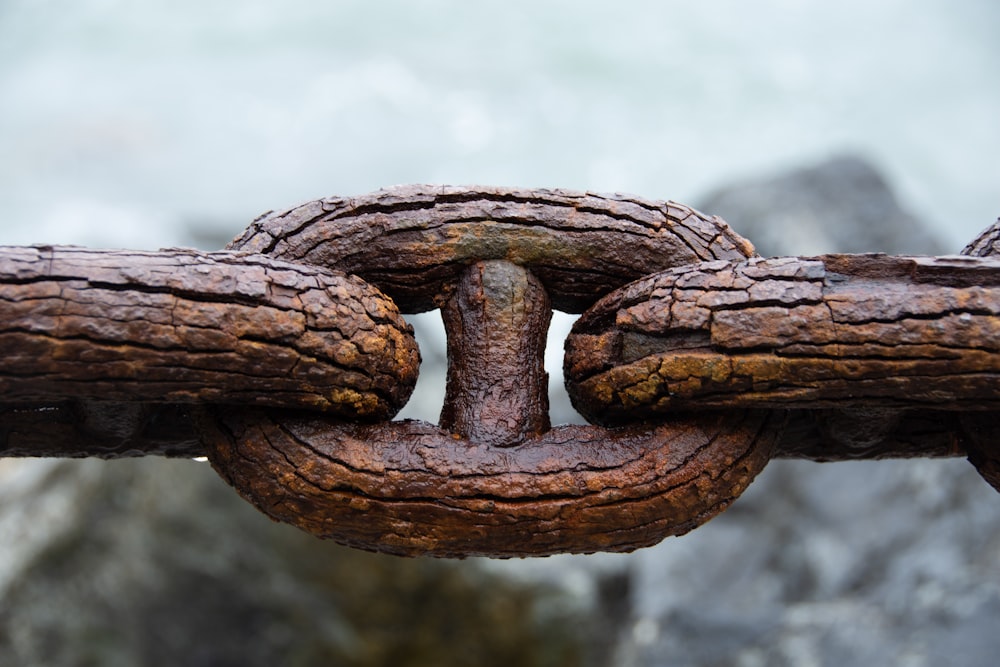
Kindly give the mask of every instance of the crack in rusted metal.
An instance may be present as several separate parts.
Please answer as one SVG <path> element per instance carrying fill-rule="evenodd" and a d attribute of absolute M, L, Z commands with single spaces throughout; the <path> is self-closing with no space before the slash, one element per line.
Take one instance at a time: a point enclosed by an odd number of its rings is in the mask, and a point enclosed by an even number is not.
<path fill-rule="evenodd" d="M 259 217 L 221 253 L 100 251 L 52 246 L 0 250 L 0 392 L 0 455 L 191 455 L 205 450 L 224 479 L 264 512 L 314 533 L 354 546 L 400 554 L 519 556 L 563 552 L 628 551 L 690 530 L 729 506 L 773 456 L 823 460 L 968 454 L 986 480 L 1000 490 L 1000 435 L 991 408 L 1000 401 L 1000 261 L 984 258 L 1000 246 L 1000 221 L 966 248 L 964 257 L 894 257 L 878 254 L 763 259 L 721 219 L 673 202 L 563 190 L 404 186 L 354 198 L 327 198 Z M 397 305 L 413 313 L 442 306 L 449 340 L 449 384 L 440 427 L 422 422 L 383 422 L 409 397 L 420 354 Z M 584 312 L 566 343 L 565 370 L 573 403 L 594 422 L 627 425 L 550 427 L 542 356 L 551 305 L 568 312 Z M 278 406 L 268 411 L 233 403 L 262 401 Z M 192 401 L 189 406 L 158 402 L 166 395 Z"/>

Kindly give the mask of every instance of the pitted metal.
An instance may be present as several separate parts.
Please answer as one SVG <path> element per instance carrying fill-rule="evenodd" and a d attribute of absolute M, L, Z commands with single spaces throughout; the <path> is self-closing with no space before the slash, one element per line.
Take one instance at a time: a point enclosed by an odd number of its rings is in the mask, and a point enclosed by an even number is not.
<path fill-rule="evenodd" d="M 994 487 L 1000 462 L 993 412 L 1000 398 L 1000 260 L 991 258 L 997 224 L 956 257 L 924 258 L 859 255 L 763 259 L 723 221 L 672 202 L 558 190 L 405 186 L 354 198 L 329 198 L 261 217 L 222 253 L 100 251 L 52 247 L 0 249 L 0 389 L 0 456 L 207 455 L 221 475 L 263 512 L 317 535 L 361 548 L 401 554 L 514 556 L 634 549 L 689 531 L 729 506 L 773 456 L 826 460 L 966 454 Z M 448 385 L 440 422 L 389 421 L 412 391 L 420 356 L 403 314 L 441 308 L 448 337 Z M 583 313 L 567 342 L 566 377 L 575 406 L 598 426 L 550 426 L 543 355 L 551 308 Z"/>

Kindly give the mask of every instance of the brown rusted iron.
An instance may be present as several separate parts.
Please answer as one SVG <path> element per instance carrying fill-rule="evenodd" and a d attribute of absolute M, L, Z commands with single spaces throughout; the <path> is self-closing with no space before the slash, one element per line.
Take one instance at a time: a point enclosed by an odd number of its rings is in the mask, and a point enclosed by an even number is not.
<path fill-rule="evenodd" d="M 969 456 L 987 481 L 1000 491 L 1000 436 L 996 427 L 1000 260 L 986 259 L 998 245 L 1000 224 L 986 231 L 957 258 L 904 258 L 869 255 L 763 259 L 722 221 L 677 204 L 569 191 L 405 186 L 355 198 L 320 200 L 257 219 L 224 253 L 96 251 L 58 248 L 0 250 L 0 385 L 0 456 L 208 455 L 219 473 L 265 513 L 315 534 L 362 548 L 405 554 L 510 556 L 634 549 L 692 529 L 731 504 L 772 456 L 833 460 L 895 456 Z M 405 313 L 441 307 L 448 338 L 448 388 L 439 426 L 414 421 L 385 422 L 411 392 L 419 355 L 396 305 Z M 550 427 L 542 357 L 551 308 L 584 313 L 567 343 L 566 369 L 571 393 L 583 413 L 604 426 Z"/>
<path fill-rule="evenodd" d="M 738 263 L 705 263 L 659 273 L 606 296 L 578 321 L 566 344 L 565 369 L 577 410 L 595 422 L 612 423 L 647 418 L 674 410 L 735 407 L 812 408 L 902 407 L 957 410 L 1000 408 L 1000 294 L 1000 260 L 963 257 L 915 258 L 874 255 L 830 255 L 812 258 L 754 259 Z"/>
<path fill-rule="evenodd" d="M 962 250 L 962 254 L 967 256 L 982 257 L 1000 257 L 1000 217 L 994 224 L 984 230 L 971 242 Z"/>
<path fill-rule="evenodd" d="M 322 417 L 292 419 L 251 410 L 221 410 L 218 429 L 207 423 L 210 459 L 221 475 L 263 512 L 313 533 L 357 547 L 406 555 L 467 556 L 515 556 L 636 549 L 691 530 L 731 504 L 769 460 L 783 418 L 781 414 L 739 411 L 666 420 L 653 427 L 614 429 L 574 426 L 549 429 L 546 384 L 542 361 L 549 310 L 545 289 L 526 269 L 498 259 L 469 266 L 446 299 L 444 312 L 449 340 L 449 383 L 440 427 L 417 421 L 353 427 Z"/>
<path fill-rule="evenodd" d="M 573 403 L 585 416 L 600 423 L 626 423 L 675 410 L 744 407 L 795 408 L 776 455 L 820 459 L 886 456 L 950 456 L 964 452 L 967 445 L 955 415 L 941 410 L 995 410 L 1000 369 L 1000 285 L 993 284 L 1000 264 L 997 260 L 964 258 L 908 258 L 877 255 L 843 255 L 803 259 L 789 258 L 695 265 L 657 274 L 609 295 L 578 321 L 566 344 L 565 372 Z M 923 408 L 903 414 L 899 408 Z"/>
<path fill-rule="evenodd" d="M 652 268 L 716 257 L 743 258 L 753 249 L 722 222 L 675 204 L 566 192 L 410 187 L 356 199 L 317 202 L 260 220 L 230 247 L 352 270 L 387 291 L 406 312 L 441 306 L 448 336 L 449 374 L 440 428 L 420 423 L 390 424 L 359 437 L 351 428 L 327 422 L 300 430 L 292 439 L 311 452 L 323 451 L 323 464 L 291 459 L 297 446 L 264 425 L 248 430 L 247 421 L 258 417 L 226 411 L 241 430 L 221 432 L 208 451 L 219 472 L 264 511 L 315 533 L 361 547 L 410 554 L 502 556 L 633 549 L 691 529 L 730 503 L 766 463 L 780 417 L 761 433 L 761 417 L 748 423 L 742 414 L 693 418 L 678 429 L 667 427 L 617 430 L 573 428 L 550 430 L 543 352 L 552 303 L 565 310 L 581 310 L 610 288 L 647 273 Z M 268 457 L 269 448 L 283 455 L 264 466 L 245 463 Z M 375 449 L 368 457 L 353 454 L 348 464 L 338 456 Z M 594 520 L 617 514 L 617 522 Z"/>
<path fill-rule="evenodd" d="M 156 252 L 91 250 L 71 247 L 0 247 L 0 393 L 8 404 L 79 400 L 120 403 L 215 403 L 317 410 L 359 419 L 376 420 L 391 418 L 406 402 L 418 376 L 419 354 L 410 328 L 391 301 L 358 278 L 321 268 L 231 252 L 205 253 L 184 249 Z"/>
<path fill-rule="evenodd" d="M 443 300 L 442 315 L 447 335 L 449 360 L 445 400 L 439 423 L 446 431 L 459 434 L 473 442 L 504 447 L 516 446 L 526 438 L 549 431 L 548 378 L 544 368 L 544 352 L 552 308 L 545 289 L 528 270 L 504 260 L 491 260 L 471 265 Z"/>
<path fill-rule="evenodd" d="M 745 412 L 672 418 L 659 425 L 606 429 L 594 426 L 561 426 L 507 448 L 477 443 L 420 420 L 355 426 L 322 417 L 289 416 L 225 408 L 206 427 L 213 465 L 242 495 L 271 517 L 350 546 L 402 555 L 529 557 L 567 552 L 630 551 L 691 530 L 731 505 L 769 460 L 781 418 L 768 412 Z"/>
<path fill-rule="evenodd" d="M 320 199 L 282 212 L 263 215 L 228 247 L 288 260 L 330 267 L 361 276 L 387 293 L 405 314 L 437 309 L 439 295 L 456 281 L 467 266 L 480 261 L 506 260 L 530 270 L 546 288 L 556 310 L 581 313 L 604 294 L 631 281 L 663 269 L 711 259 L 742 259 L 754 255 L 754 247 L 716 216 L 706 216 L 681 204 L 622 196 L 558 190 L 413 185 L 386 189 L 361 197 Z"/>

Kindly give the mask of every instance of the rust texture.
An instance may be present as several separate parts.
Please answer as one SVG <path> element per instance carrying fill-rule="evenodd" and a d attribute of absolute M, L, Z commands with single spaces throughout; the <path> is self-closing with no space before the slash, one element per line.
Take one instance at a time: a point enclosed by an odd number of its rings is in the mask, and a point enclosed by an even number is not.
<path fill-rule="evenodd" d="M 467 269 L 442 308 L 448 343 L 448 371 L 445 402 L 439 422 L 442 428 L 479 443 L 506 446 L 516 445 L 525 438 L 545 432 L 550 426 L 548 411 L 548 376 L 544 369 L 544 352 L 551 311 L 547 294 L 539 282 L 524 268 L 502 260 L 475 263 Z"/>
<path fill-rule="evenodd" d="M 168 451 L 189 451 L 193 432 L 174 422 L 186 415 L 173 405 L 197 403 L 263 405 L 324 411 L 359 419 L 389 419 L 408 399 L 416 378 L 420 358 L 411 330 L 390 300 L 360 279 L 332 271 L 256 256 L 176 250 L 158 252 L 104 251 L 62 247 L 0 248 L 0 389 L 3 398 L 0 454 L 59 454 L 60 432 L 70 455 L 90 441 L 109 440 L 98 453 L 135 450 L 146 437 L 150 445 Z M 73 423 L 79 424 L 80 439 L 73 443 Z M 40 433 L 30 430 L 49 421 Z"/>
<path fill-rule="evenodd" d="M 348 425 L 323 417 L 307 418 L 228 409 L 206 427 L 213 465 L 241 494 L 265 513 L 321 537 L 355 547 L 403 555 L 431 555 L 444 557 L 545 555 L 565 552 L 628 551 L 689 531 L 723 510 L 740 494 L 769 460 L 779 425 L 774 414 L 741 412 L 670 419 L 659 425 L 609 430 L 591 426 L 562 426 L 510 448 L 474 443 L 425 422 L 399 422 L 369 425 Z"/>
<path fill-rule="evenodd" d="M 963 249 L 962 255 L 981 257 L 1000 257 L 1000 218 L 994 224 L 987 228 L 974 240 Z"/>
<path fill-rule="evenodd" d="M 1000 427 L 1000 414 L 994 412 L 963 415 L 961 421 L 962 431 L 966 438 L 965 446 L 970 460 L 988 483 L 996 490 L 1000 492 Z M 995 223 L 986 229 L 962 251 L 962 255 L 1000 258 L 1000 218 Z"/>
<path fill-rule="evenodd" d="M 1000 358 L 1000 221 L 956 256 L 932 258 L 855 255 L 763 259 L 721 220 L 672 202 L 559 190 L 404 186 L 354 198 L 327 198 L 257 219 L 224 253 L 103 251 L 58 247 L 0 248 L 0 456 L 208 456 L 221 475 L 264 513 L 314 534 L 365 549 L 408 555 L 509 557 L 567 552 L 627 551 L 687 532 L 729 506 L 774 455 L 818 460 L 967 455 L 986 480 L 1000 491 L 1000 433 L 996 417 Z M 448 384 L 439 426 L 416 421 L 388 422 L 412 391 L 420 359 L 411 331 L 399 313 L 441 308 L 448 337 Z M 565 373 L 575 406 L 598 426 L 550 427 L 543 356 L 551 308 L 584 313 L 566 343 Z"/>
<path fill-rule="evenodd" d="M 359 427 L 319 418 L 291 419 L 248 410 L 223 410 L 217 422 L 206 421 L 210 458 L 219 473 L 263 512 L 317 535 L 356 547 L 405 555 L 462 556 L 515 556 L 631 550 L 689 531 L 733 502 L 769 460 L 783 417 L 746 411 L 669 420 L 654 427 L 615 429 L 576 426 L 550 429 L 543 357 L 550 310 L 547 292 L 529 270 L 502 259 L 471 264 L 443 296 L 449 355 L 448 384 L 440 427 L 414 421 Z"/>
<path fill-rule="evenodd" d="M 708 263 L 662 272 L 608 296 L 581 318 L 568 340 L 565 367 L 576 406 L 586 417 L 605 423 L 646 417 L 677 409 L 746 407 L 801 408 L 905 407 L 935 409 L 995 409 L 1000 399 L 995 390 L 1000 380 L 1000 283 L 1000 260 L 958 257 L 912 258 L 871 255 L 832 255 L 814 258 L 754 259 L 739 263 Z"/>
<path fill-rule="evenodd" d="M 1000 287 L 995 282 L 997 260 L 965 258 L 904 258 L 875 255 L 844 255 L 808 259 L 788 258 L 686 267 L 651 277 L 610 295 L 582 318 L 567 341 L 566 369 L 570 393 L 581 412 L 601 422 L 619 422 L 681 408 L 765 407 L 796 408 L 778 447 L 778 456 L 820 460 L 963 455 L 970 444 L 952 410 L 983 410 L 996 407 Z M 924 409 L 902 412 L 921 403 Z"/>
<path fill-rule="evenodd" d="M 283 212 L 267 214 L 253 223 L 230 247 L 286 259 L 335 268 L 358 275 L 385 291 L 405 313 L 436 309 L 438 295 L 455 282 L 468 265 L 484 260 L 506 260 L 531 270 L 546 288 L 557 310 L 580 313 L 602 295 L 633 280 L 662 269 L 712 259 L 741 259 L 754 255 L 753 247 L 718 217 L 707 216 L 675 202 L 646 200 L 634 197 L 561 190 L 413 185 L 392 188 L 353 198 L 330 198 L 313 201 Z"/>

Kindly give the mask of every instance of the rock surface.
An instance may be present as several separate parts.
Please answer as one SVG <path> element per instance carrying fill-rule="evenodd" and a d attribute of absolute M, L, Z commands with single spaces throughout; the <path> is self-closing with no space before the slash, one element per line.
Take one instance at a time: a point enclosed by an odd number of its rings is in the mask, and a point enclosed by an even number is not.
<path fill-rule="evenodd" d="M 945 248 L 918 218 L 900 206 L 885 179 L 871 163 L 858 156 L 848 154 L 834 157 L 821 163 L 774 176 L 750 180 L 725 187 L 709 194 L 698 203 L 700 210 L 721 216 L 739 233 L 752 241 L 761 255 L 812 255 L 837 252 L 851 253 L 882 252 L 897 254 L 939 254 L 945 252 L 958 252 L 959 248 Z M 983 221 L 984 228 L 991 221 Z"/>
<path fill-rule="evenodd" d="M 578 607 L 550 588 L 532 588 L 485 572 L 473 563 L 435 560 L 409 560 L 355 551 L 317 540 L 289 526 L 273 523 L 239 498 L 204 462 L 147 458 L 139 460 L 0 460 L 0 558 L 0 665 L 49 667 L 184 666 L 201 667 L 245 666 L 380 665 L 585 665 L 598 649 L 586 636 L 595 629 Z"/>

